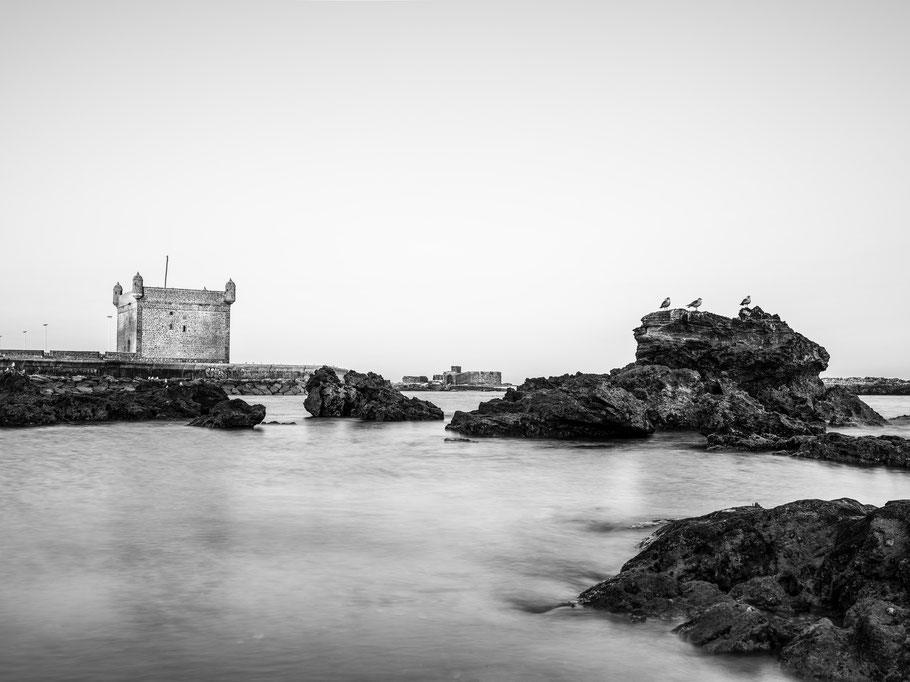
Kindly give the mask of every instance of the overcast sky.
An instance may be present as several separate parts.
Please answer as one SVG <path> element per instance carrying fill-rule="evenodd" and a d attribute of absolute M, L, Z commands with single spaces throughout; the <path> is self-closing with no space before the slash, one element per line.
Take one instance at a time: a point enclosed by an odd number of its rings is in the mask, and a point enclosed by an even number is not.
<path fill-rule="evenodd" d="M 910 2 L 824 0 L 507 2 L 93 1 L 0 0 L 0 345 L 42 347 L 44 322 L 54 349 L 107 349 L 112 286 L 141 272 L 147 286 L 162 286 L 166 254 L 170 256 L 169 286 L 220 289 L 230 276 L 238 286 L 232 313 L 232 360 L 239 362 L 328 363 L 386 375 L 433 374 L 458 363 L 466 369 L 501 370 L 506 381 L 581 370 L 601 372 L 634 360 L 633 328 L 668 295 L 680 307 L 700 295 L 704 310 L 734 316 L 744 295 L 830 350 L 830 375 L 910 376 L 910 313 L 905 302 L 910 280 Z"/>

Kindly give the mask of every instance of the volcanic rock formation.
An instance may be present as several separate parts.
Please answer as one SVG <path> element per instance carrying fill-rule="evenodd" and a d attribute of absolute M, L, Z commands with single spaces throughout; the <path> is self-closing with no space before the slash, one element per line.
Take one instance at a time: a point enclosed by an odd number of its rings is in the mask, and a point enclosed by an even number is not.
<path fill-rule="evenodd" d="M 443 411 L 432 403 L 403 395 L 381 376 L 371 372 L 363 374 L 351 370 L 346 373 L 343 382 L 332 368 L 325 366 L 316 371 L 306 384 L 308 395 L 304 402 L 305 409 L 315 417 L 354 417 L 375 421 L 419 421 L 440 420 L 444 418 Z"/>
<path fill-rule="evenodd" d="M 447 428 L 470 435 L 563 438 L 599 438 L 638 435 L 669 429 L 696 430 L 704 434 L 721 434 L 731 442 L 758 434 L 774 438 L 823 434 L 826 425 L 882 424 L 886 421 L 852 394 L 836 387 L 827 391 L 818 374 L 826 368 L 829 357 L 825 349 L 796 332 L 778 317 L 756 308 L 743 308 L 736 319 L 705 312 L 690 312 L 682 309 L 664 310 L 647 315 L 633 332 L 638 344 L 635 363 L 606 375 L 582 374 L 533 379 L 470 412 L 456 412 Z"/>
<path fill-rule="evenodd" d="M 756 506 L 722 510 L 700 517 L 669 522 L 641 544 L 645 549 L 623 566 L 620 573 L 580 594 L 577 604 L 628 614 L 636 619 L 652 617 L 688 619 L 676 629 L 684 637 L 712 653 L 778 651 L 784 668 L 806 678 L 847 680 L 905 680 L 910 674 L 910 517 L 910 500 L 893 501 L 878 509 L 849 499 L 829 501 L 801 500 L 767 510 Z"/>

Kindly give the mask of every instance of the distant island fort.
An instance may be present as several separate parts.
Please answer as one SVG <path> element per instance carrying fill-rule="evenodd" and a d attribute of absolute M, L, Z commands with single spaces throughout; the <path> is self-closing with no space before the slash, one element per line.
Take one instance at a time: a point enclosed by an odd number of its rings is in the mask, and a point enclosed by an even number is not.
<path fill-rule="evenodd" d="M 452 365 L 451 369 L 439 374 L 434 374 L 431 379 L 424 375 L 404 375 L 398 386 L 399 388 L 415 390 L 435 390 L 470 389 L 484 387 L 498 387 L 503 386 L 501 371 L 462 371 L 462 366 Z"/>

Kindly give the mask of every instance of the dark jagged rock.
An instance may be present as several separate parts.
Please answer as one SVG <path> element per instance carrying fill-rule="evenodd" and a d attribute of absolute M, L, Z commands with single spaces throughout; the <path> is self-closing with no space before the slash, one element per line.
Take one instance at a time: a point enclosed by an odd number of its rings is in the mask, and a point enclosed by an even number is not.
<path fill-rule="evenodd" d="M 818 374 L 826 368 L 829 356 L 824 348 L 792 330 L 778 315 L 767 314 L 759 307 L 742 309 L 737 319 L 706 312 L 690 312 L 680 309 L 655 312 L 642 318 L 642 325 L 633 331 L 638 347 L 636 353 L 636 364 L 696 369 L 707 379 L 726 377 L 751 394 L 759 393 L 762 389 L 797 383 L 801 380 L 817 380 L 819 385 L 811 387 L 819 394 L 824 391 Z"/>
<path fill-rule="evenodd" d="M 558 377 L 530 379 L 516 389 L 509 389 L 503 398 L 485 402 L 472 412 L 457 411 L 447 429 L 477 436 L 510 436 L 565 439 L 578 438 L 600 439 L 604 438 L 645 436 L 655 429 L 648 418 L 646 405 L 627 390 L 613 384 L 604 375 L 580 374 Z"/>
<path fill-rule="evenodd" d="M 343 380 L 330 367 L 322 367 L 314 373 L 306 385 L 307 397 L 304 402 L 305 409 L 315 417 L 353 417 L 375 421 L 421 421 L 440 420 L 444 418 L 442 410 L 429 401 L 406 397 L 393 387 L 391 383 L 379 375 L 371 372 L 363 374 L 351 370 L 346 373 Z"/>
<path fill-rule="evenodd" d="M 189 422 L 189 426 L 226 429 L 250 429 L 263 421 L 266 413 L 266 408 L 260 404 L 251 405 L 242 399 L 233 399 L 222 401 L 213 406 L 208 414 L 200 416 Z"/>
<path fill-rule="evenodd" d="M 830 501 L 802 500 L 766 510 L 756 506 L 730 509 L 669 523 L 644 542 L 644 550 L 624 565 L 619 574 L 581 593 L 578 604 L 629 614 L 636 619 L 652 617 L 687 617 L 676 632 L 712 653 L 777 651 L 785 668 L 801 676 L 822 679 L 904 680 L 910 667 L 910 500 L 893 501 L 879 508 L 846 499 Z"/>
<path fill-rule="evenodd" d="M 224 391 L 215 384 L 197 381 L 182 383 L 152 380 L 140 381 L 135 384 L 135 390 L 129 391 L 97 390 L 90 393 L 60 394 L 43 394 L 28 376 L 5 371 L 0 376 L 0 426 L 25 426 L 64 423 L 149 420 L 160 419 L 185 419 L 208 413 L 212 407 L 226 398 Z"/>
<path fill-rule="evenodd" d="M 581 375 L 530 379 L 500 400 L 489 401 L 470 413 L 458 412 L 447 428 L 473 435 L 573 438 L 600 438 L 669 429 L 691 430 L 732 440 L 754 437 L 767 440 L 822 434 L 826 425 L 882 424 L 886 421 L 847 390 L 826 389 L 818 374 L 827 367 L 829 356 L 824 348 L 791 329 L 780 317 L 755 308 L 743 308 L 737 318 L 681 309 L 660 311 L 645 316 L 633 333 L 638 343 L 635 363 L 605 375 Z"/>
<path fill-rule="evenodd" d="M 633 331 L 637 343 L 636 364 L 696 369 L 707 382 L 726 380 L 756 399 L 767 410 L 806 422 L 824 421 L 833 425 L 886 423 L 881 417 L 849 391 L 827 391 L 818 374 L 827 368 L 829 356 L 825 348 L 796 332 L 777 315 L 771 315 L 757 307 L 742 309 L 736 319 L 705 312 L 689 312 L 680 309 L 656 312 L 642 317 L 642 325 Z"/>
<path fill-rule="evenodd" d="M 708 449 L 728 449 L 750 451 L 769 451 L 804 458 L 866 465 L 881 464 L 898 467 L 910 468 L 910 439 L 892 435 L 874 436 L 851 436 L 838 433 L 829 433 L 814 437 L 802 437 L 778 438 L 771 436 L 725 434 L 718 433 L 708 436 Z"/>
<path fill-rule="evenodd" d="M 827 387 L 821 398 L 815 402 L 815 411 L 829 426 L 883 425 L 889 422 L 861 400 L 853 393 L 841 386 Z"/>
<path fill-rule="evenodd" d="M 855 437 L 836 433 L 830 433 L 815 439 L 808 439 L 799 443 L 792 455 L 797 457 L 826 460 L 854 464 L 881 464 L 900 467 L 910 467 L 910 440 L 896 436 L 887 435 L 878 437 L 870 436 Z M 789 446 L 781 449 L 788 449 L 793 446 Z"/>

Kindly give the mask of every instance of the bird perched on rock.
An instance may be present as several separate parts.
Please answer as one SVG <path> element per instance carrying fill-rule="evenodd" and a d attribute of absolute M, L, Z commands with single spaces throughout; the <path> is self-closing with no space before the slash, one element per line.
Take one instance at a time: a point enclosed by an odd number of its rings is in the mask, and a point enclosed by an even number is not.
<path fill-rule="evenodd" d="M 671 301 L 670 297 L 666 297 L 663 301 L 660 306 L 660 309 L 668 308 L 670 306 L 671 302 Z"/>
<path fill-rule="evenodd" d="M 748 295 L 742 300 L 740 305 L 744 307 L 745 306 L 749 305 L 751 302 L 751 297 L 752 296 Z"/>
<path fill-rule="evenodd" d="M 691 307 L 697 309 L 702 303 L 702 298 L 700 297 L 695 300 L 689 304 L 688 303 L 687 307 Z"/>

